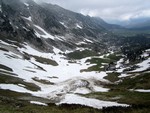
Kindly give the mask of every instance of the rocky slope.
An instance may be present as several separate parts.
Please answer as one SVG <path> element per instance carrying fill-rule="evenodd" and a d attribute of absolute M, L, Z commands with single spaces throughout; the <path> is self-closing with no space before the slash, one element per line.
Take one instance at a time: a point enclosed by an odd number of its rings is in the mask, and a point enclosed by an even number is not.
<path fill-rule="evenodd" d="M 84 45 L 88 47 L 93 47 L 93 45 L 103 45 L 104 48 L 110 47 L 116 39 L 113 34 L 109 32 L 103 27 L 95 21 L 95 19 L 87 16 L 87 17 L 80 14 L 69 11 L 62 8 L 58 6 L 49 4 L 37 4 L 31 0 L 12 0 L 14 1 L 8 0 L 6 0 L 1 2 L 1 34 L 8 35 L 8 37 L 13 37 L 10 39 L 14 40 L 18 40 L 23 42 L 25 41 L 29 43 L 31 43 L 40 49 L 47 51 L 52 52 L 52 46 L 54 46 L 62 50 L 68 50 L 77 48 L 78 44 L 78 42 L 89 43 Z M 90 43 L 88 42 L 93 42 L 94 44 Z"/>

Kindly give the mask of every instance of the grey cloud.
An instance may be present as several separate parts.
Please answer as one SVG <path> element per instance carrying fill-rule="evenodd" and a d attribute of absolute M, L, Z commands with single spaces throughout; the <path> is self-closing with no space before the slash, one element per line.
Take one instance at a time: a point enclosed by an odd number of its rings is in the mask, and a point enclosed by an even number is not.
<path fill-rule="evenodd" d="M 49 2 L 53 4 L 57 4 L 67 9 L 84 14 L 84 15 L 97 16 L 98 16 L 104 19 L 109 21 L 110 20 L 120 20 L 124 21 L 125 20 L 129 20 L 133 18 L 150 17 L 150 5 L 149 0 L 46 0 L 43 2 Z M 39 1 L 41 0 L 37 0 Z"/>

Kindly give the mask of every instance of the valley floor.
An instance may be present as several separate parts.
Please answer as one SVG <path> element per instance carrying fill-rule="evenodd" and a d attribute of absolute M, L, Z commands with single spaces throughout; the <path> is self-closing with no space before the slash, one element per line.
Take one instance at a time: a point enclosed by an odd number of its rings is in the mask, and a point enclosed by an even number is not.
<path fill-rule="evenodd" d="M 53 49 L 54 53 L 43 53 L 35 49 L 31 46 L 27 44 L 23 44 L 21 48 L 16 46 L 17 45 L 10 44 L 1 40 L 0 43 L 0 96 L 1 99 L 0 104 L 0 112 L 5 113 L 13 112 L 18 113 L 39 113 L 53 112 L 62 113 L 74 113 L 78 112 L 89 113 L 105 112 L 110 113 L 120 113 L 120 109 L 122 109 L 121 113 L 127 112 L 136 113 L 146 112 L 150 110 L 149 108 L 150 104 L 150 82 L 149 84 L 150 76 L 150 57 L 149 59 L 150 50 L 147 50 L 142 54 L 143 60 L 136 62 L 129 62 L 123 54 L 119 53 L 115 53 L 111 51 L 107 54 L 95 56 L 90 56 L 85 58 L 77 59 L 71 59 L 66 56 L 73 51 L 62 52 L 62 51 L 54 47 Z"/>

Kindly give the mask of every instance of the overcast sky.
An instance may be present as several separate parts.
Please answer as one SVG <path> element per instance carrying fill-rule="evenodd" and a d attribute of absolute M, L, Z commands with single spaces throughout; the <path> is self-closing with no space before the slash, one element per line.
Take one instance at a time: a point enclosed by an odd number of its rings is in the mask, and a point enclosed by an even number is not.
<path fill-rule="evenodd" d="M 65 8 L 76 12 L 81 13 L 85 15 L 94 16 L 98 16 L 107 21 L 117 20 L 124 21 L 137 18 L 141 18 L 150 17 L 150 0 L 43 0 L 41 1 L 49 2 L 53 4 L 57 4 Z"/>

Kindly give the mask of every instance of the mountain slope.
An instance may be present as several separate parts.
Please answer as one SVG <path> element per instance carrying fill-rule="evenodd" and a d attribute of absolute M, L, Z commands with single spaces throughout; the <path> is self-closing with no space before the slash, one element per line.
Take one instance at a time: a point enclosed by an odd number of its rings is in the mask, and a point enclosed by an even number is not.
<path fill-rule="evenodd" d="M 113 34 L 109 30 L 118 27 L 118 26 L 109 25 L 100 19 L 93 18 L 69 11 L 55 5 L 49 4 L 38 4 L 30 0 L 1 0 L 0 21 L 0 92 L 0 97 L 7 104 L 1 107 L 5 107 L 11 106 L 8 101 L 14 102 L 13 106 L 15 106 L 19 112 L 21 106 L 24 109 L 32 104 L 44 105 L 46 109 L 52 105 L 56 110 L 58 108 L 51 103 L 62 106 L 75 106 L 82 109 L 89 109 L 89 107 L 106 110 L 106 109 L 102 107 L 123 108 L 130 109 L 129 105 L 142 106 L 148 103 L 150 97 L 148 93 L 144 94 L 141 92 L 149 92 L 150 85 L 148 84 L 150 78 L 148 77 L 150 64 L 149 66 L 150 40 L 148 35 L 140 35 L 132 37 L 120 37 Z M 144 83 L 137 84 L 141 79 L 140 75 L 142 76 Z M 131 84 L 131 79 L 134 80 L 136 84 Z M 146 110 L 149 106 L 149 104 L 147 104 Z M 17 104 L 19 100 L 21 104 Z M 29 109 L 34 113 L 33 109 Z M 2 110 L 6 111 L 8 108 Z M 141 91 L 140 95 L 138 91 Z M 70 109 L 72 113 L 72 107 Z M 86 112 L 92 112 L 90 110 Z M 98 110 L 100 113 L 102 110 Z"/>
<path fill-rule="evenodd" d="M 105 47 L 109 45 L 114 45 L 113 41 L 117 40 L 113 34 L 104 28 L 93 19 L 94 18 L 84 16 L 80 14 L 69 11 L 62 8 L 61 7 L 49 4 L 45 4 L 39 5 L 34 2 L 30 0 L 19 1 L 17 0 L 12 1 L 10 0 L 5 0 L 4 2 L 3 0 L 1 7 L 2 11 L 1 13 L 2 19 L 4 19 L 4 15 L 7 16 L 7 17 L 5 22 L 7 22 L 5 26 L 11 28 L 12 31 L 8 34 L 17 36 L 19 37 L 21 41 L 27 41 L 35 46 L 42 47 L 38 49 L 41 49 L 47 51 L 51 51 L 52 53 L 52 46 L 54 46 L 60 49 L 65 50 L 75 49 L 78 45 L 77 46 L 78 42 L 82 42 L 87 43 L 88 41 L 83 39 L 87 39 L 92 41 L 89 42 L 93 42 L 96 43 L 92 45 L 102 44 L 104 48 Z M 92 44 L 93 43 L 89 43 L 85 45 L 87 46 Z M 92 47 L 94 46 L 89 46 Z"/>
<path fill-rule="evenodd" d="M 98 17 L 93 17 L 93 20 L 98 24 L 102 26 L 106 29 L 108 30 L 119 29 L 125 29 L 125 28 L 119 25 L 111 24 L 106 23 L 104 20 Z"/>

